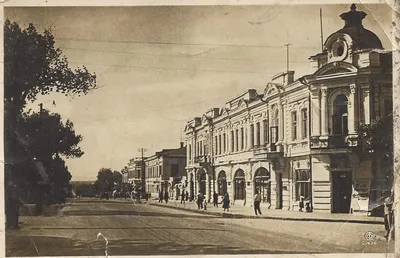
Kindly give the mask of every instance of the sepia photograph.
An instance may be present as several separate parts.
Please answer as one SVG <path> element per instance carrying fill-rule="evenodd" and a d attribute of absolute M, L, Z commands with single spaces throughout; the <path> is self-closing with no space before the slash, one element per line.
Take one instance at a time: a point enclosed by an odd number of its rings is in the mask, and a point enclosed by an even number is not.
<path fill-rule="evenodd" d="M 386 3 L 346 2 L 339 4 L 281 4 L 102 6 L 5 6 L 3 12 L 4 89 L 4 249 L 6 257 L 86 256 L 225 255 L 344 254 L 390 254 L 395 252 L 395 224 L 394 107 L 396 102 L 393 78 L 394 63 L 393 7 Z"/>

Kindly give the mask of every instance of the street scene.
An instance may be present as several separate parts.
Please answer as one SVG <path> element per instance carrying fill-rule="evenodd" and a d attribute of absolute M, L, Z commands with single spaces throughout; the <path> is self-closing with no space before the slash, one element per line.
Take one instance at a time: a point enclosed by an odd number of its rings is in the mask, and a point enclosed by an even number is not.
<path fill-rule="evenodd" d="M 241 254 L 394 253 L 395 217 L 393 123 L 393 74 L 392 9 L 386 4 L 283 5 L 75 7 L 6 7 L 4 27 L 5 217 L 5 255 L 9 257 L 44 256 L 188 255 Z"/>

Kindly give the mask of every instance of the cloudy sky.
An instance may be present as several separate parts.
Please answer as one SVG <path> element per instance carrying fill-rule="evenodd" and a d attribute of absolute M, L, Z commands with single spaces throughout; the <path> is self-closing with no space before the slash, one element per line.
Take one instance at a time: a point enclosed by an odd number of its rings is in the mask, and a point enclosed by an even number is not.
<path fill-rule="evenodd" d="M 73 180 L 94 180 L 100 167 L 108 167 L 119 170 L 132 158 L 139 155 L 138 148 L 145 147 L 149 156 L 160 149 L 178 147 L 185 122 L 195 116 L 199 116 L 211 107 L 222 107 L 226 101 L 249 88 L 262 90 L 272 76 L 286 69 L 286 43 L 290 43 L 290 69 L 295 71 L 296 78 L 309 73 L 308 57 L 321 51 L 319 15 L 320 7 L 323 12 L 323 34 L 325 38 L 345 25 L 338 15 L 349 10 L 348 5 L 315 5 L 226 6 L 111 7 L 5 8 L 5 17 L 24 26 L 31 22 L 41 31 L 45 28 L 51 28 L 56 39 L 56 45 L 61 48 L 73 67 L 84 65 L 97 74 L 100 88 L 85 96 L 74 98 L 53 94 L 44 97 L 29 106 L 37 111 L 39 101 L 47 108 L 73 121 L 76 131 L 83 136 L 82 148 L 86 154 L 81 158 L 67 161 Z M 359 5 L 358 9 L 368 13 L 363 25 L 377 34 L 385 48 L 390 48 L 391 10 L 387 5 Z M 51 106 L 52 100 L 56 101 L 56 107 Z"/>

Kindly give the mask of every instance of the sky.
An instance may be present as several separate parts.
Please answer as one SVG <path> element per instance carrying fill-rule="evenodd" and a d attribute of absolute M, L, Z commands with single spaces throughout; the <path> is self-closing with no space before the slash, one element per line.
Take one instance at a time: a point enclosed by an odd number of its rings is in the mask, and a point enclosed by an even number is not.
<path fill-rule="evenodd" d="M 140 155 L 138 148 L 147 148 L 146 156 L 162 149 L 179 147 L 179 142 L 184 138 L 183 129 L 187 120 L 200 116 L 212 107 L 223 107 L 226 101 L 251 88 L 262 91 L 272 76 L 286 70 L 286 44 L 291 43 L 289 63 L 290 69 L 295 71 L 295 79 L 309 73 L 309 57 L 321 51 L 319 11 L 322 7 L 323 39 L 342 28 L 345 23 L 338 17 L 341 13 L 349 11 L 350 5 L 341 5 L 290 5 L 248 6 L 177 6 L 135 7 L 45 7 L 5 8 L 5 17 L 25 27 L 32 22 L 40 32 L 49 27 L 55 36 L 56 45 L 68 59 L 71 67 L 86 66 L 90 72 L 95 72 L 99 88 L 81 97 L 68 97 L 54 93 L 39 98 L 37 102 L 29 104 L 29 108 L 38 111 L 38 103 L 43 103 L 44 108 L 61 114 L 64 120 L 69 119 L 73 122 L 76 132 L 83 136 L 81 147 L 85 153 L 82 158 L 66 160 L 74 181 L 94 180 L 100 168 L 122 169 L 130 159 Z M 357 10 L 365 11 L 367 15 L 363 22 L 364 27 L 376 33 L 386 49 L 391 49 L 391 9 L 386 5 L 358 5 Z M 54 100 L 57 106 L 52 106 Z"/>

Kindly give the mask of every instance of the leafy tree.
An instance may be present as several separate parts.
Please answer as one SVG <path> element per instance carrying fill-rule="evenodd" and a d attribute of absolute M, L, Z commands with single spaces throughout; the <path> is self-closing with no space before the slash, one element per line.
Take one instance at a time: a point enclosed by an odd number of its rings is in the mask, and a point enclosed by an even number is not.
<path fill-rule="evenodd" d="M 47 94 L 53 91 L 60 92 L 66 94 L 85 94 L 90 90 L 96 88 L 96 75 L 89 73 L 86 67 L 71 69 L 66 57 L 62 55 L 62 51 L 54 46 L 55 42 L 54 37 L 49 29 L 44 31 L 43 34 L 38 33 L 33 24 L 29 24 L 26 29 L 22 29 L 17 23 L 6 20 L 4 28 L 4 93 L 6 108 L 6 112 L 13 110 L 14 112 L 21 113 L 27 101 L 32 101 L 36 100 L 38 94 Z"/>
<path fill-rule="evenodd" d="M 115 189 L 118 189 L 121 185 L 122 181 L 122 177 L 121 173 L 117 171 L 113 171 L 109 168 L 103 168 L 99 170 L 97 177 L 97 179 L 94 184 L 97 191 L 99 192 L 103 192 L 107 191 L 110 192 Z"/>
<path fill-rule="evenodd" d="M 388 180 L 393 180 L 393 161 L 394 157 L 393 146 L 393 114 L 383 117 L 378 118 L 374 120 L 369 124 L 364 124 L 358 128 L 358 146 L 356 150 L 359 156 L 363 156 L 367 155 L 371 157 L 375 165 L 375 169 L 386 171 L 386 176 Z"/>

